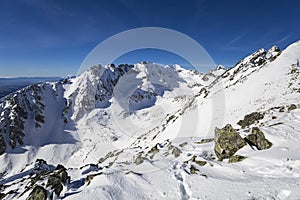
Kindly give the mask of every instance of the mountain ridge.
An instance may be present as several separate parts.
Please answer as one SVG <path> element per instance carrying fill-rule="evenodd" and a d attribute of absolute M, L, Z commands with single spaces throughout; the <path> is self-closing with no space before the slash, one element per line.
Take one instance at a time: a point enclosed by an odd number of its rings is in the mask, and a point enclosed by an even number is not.
<path fill-rule="evenodd" d="M 275 46 L 268 50 L 261 49 L 246 57 L 232 68 L 227 70 L 220 66 L 206 74 L 184 69 L 178 65 L 164 66 L 148 62 L 138 63 L 134 65 L 120 65 L 94 66 L 79 76 L 54 83 L 46 83 L 30 86 L 7 96 L 0 100 L 0 152 L 2 185 L 0 192 L 7 199 L 18 198 L 23 199 L 40 191 L 51 194 L 53 198 L 95 198 L 100 196 L 105 199 L 114 198 L 129 198 L 138 199 L 157 198 L 186 199 L 197 197 L 222 198 L 213 192 L 215 184 L 222 192 L 220 194 L 230 198 L 230 189 L 226 189 L 225 185 L 232 184 L 238 189 L 232 189 L 236 198 L 258 198 L 266 196 L 276 198 L 300 195 L 297 191 L 300 168 L 298 156 L 292 153 L 299 149 L 299 107 L 300 87 L 299 76 L 300 42 L 296 42 L 282 51 Z M 226 131 L 239 135 L 243 145 L 233 151 L 235 157 L 223 158 L 212 146 L 217 145 Z M 263 135 L 262 139 L 268 139 L 268 149 L 261 151 L 253 145 L 258 134 Z M 262 181 L 269 186 L 264 194 L 260 193 L 257 184 Z M 226 163 L 227 158 L 229 163 L 237 159 L 244 160 L 236 164 Z M 287 173 L 282 174 L 287 167 L 293 168 Z M 70 179 L 64 178 L 55 179 L 52 177 L 65 177 L 70 175 Z M 290 184 L 290 190 L 285 189 L 284 184 Z M 277 177 L 281 177 L 282 184 L 278 184 Z M 20 185 L 20 181 L 27 185 L 27 189 Z M 215 130 L 219 132 L 214 136 L 215 127 L 221 128 Z M 195 183 L 199 183 L 203 190 L 197 187 Z M 247 179 L 251 180 L 250 184 L 244 183 Z M 57 180 L 56 185 L 50 180 Z M 223 147 L 221 143 L 217 150 Z M 22 174 L 25 169 L 28 173 Z M 16 185 L 19 189 L 13 190 Z M 59 164 L 66 166 L 62 168 Z"/>

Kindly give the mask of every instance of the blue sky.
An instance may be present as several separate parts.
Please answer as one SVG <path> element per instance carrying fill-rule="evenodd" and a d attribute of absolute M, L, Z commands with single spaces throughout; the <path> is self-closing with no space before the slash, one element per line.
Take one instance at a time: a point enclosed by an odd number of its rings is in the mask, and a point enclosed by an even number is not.
<path fill-rule="evenodd" d="M 212 57 L 216 64 L 222 64 L 228 67 L 233 65 L 248 54 L 260 48 L 268 48 L 274 45 L 284 48 L 291 43 L 300 39 L 299 13 L 300 1 L 294 0 L 283 1 L 279 0 L 268 1 L 264 0 L 206 0 L 185 0 L 180 1 L 174 0 L 112 0 L 108 1 L 92 0 L 1 0 L 0 9 L 0 77 L 15 76 L 63 76 L 76 73 L 81 63 L 88 53 L 100 42 L 117 33 L 134 28 L 151 26 L 169 28 L 186 34 L 200 43 Z M 151 50 L 138 51 L 121 57 L 117 62 L 132 62 L 150 60 L 160 63 L 180 63 L 185 61 L 180 58 L 166 52 Z"/>

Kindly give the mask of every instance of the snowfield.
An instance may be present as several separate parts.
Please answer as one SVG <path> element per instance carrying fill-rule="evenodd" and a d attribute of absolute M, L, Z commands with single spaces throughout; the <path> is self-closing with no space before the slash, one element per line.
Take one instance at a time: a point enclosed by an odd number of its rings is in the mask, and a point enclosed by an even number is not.
<path fill-rule="evenodd" d="M 276 46 L 267 51 L 261 49 L 250 55 L 228 70 L 220 66 L 206 74 L 184 69 L 177 65 L 171 66 L 162 66 L 154 63 L 144 62 L 133 65 L 109 66 L 94 66 L 80 76 L 53 83 L 45 83 L 25 88 L 0 100 L 0 199 L 165 199 L 300 199 L 300 70 L 299 66 L 300 52 L 300 42 L 296 42 L 281 52 Z M 216 133 L 216 127 L 228 134 L 235 134 L 233 140 L 240 138 L 245 144 L 236 150 L 228 157 L 216 155 L 216 146 L 219 141 Z M 257 130 L 261 131 L 263 135 L 255 145 L 249 138 Z M 227 123 L 232 127 L 231 133 L 226 132 Z M 259 145 L 265 145 L 263 149 Z"/>

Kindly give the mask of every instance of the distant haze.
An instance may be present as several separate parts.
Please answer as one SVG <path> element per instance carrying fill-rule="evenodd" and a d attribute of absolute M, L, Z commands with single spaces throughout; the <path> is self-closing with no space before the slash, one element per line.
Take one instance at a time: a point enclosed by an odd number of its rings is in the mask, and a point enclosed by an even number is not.
<path fill-rule="evenodd" d="M 45 82 L 49 82 L 56 81 L 61 79 L 63 78 L 57 77 L 19 77 L 17 78 L 0 78 L 0 98 L 1 98 L 9 94 L 25 87 L 29 85 Z"/>

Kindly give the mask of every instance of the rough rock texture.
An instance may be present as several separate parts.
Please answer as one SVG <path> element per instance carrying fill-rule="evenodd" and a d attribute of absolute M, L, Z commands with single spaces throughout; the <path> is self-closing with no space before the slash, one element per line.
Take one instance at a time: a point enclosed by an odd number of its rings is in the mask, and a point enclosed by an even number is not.
<path fill-rule="evenodd" d="M 66 168 L 61 165 L 58 165 L 56 168 L 56 170 L 50 176 L 47 183 L 47 186 L 48 188 L 49 186 L 58 197 L 63 189 L 63 185 L 68 182 L 68 175 L 66 171 Z"/>
<path fill-rule="evenodd" d="M 274 46 L 267 51 L 264 49 L 260 49 L 240 61 L 231 69 L 222 74 L 222 78 L 227 78 L 231 81 L 233 82 L 232 86 L 241 81 L 245 78 L 247 78 L 247 75 L 251 74 L 256 69 L 262 68 L 266 63 L 271 62 L 277 58 L 280 54 L 281 52 L 279 48 L 275 46 Z"/>
<path fill-rule="evenodd" d="M 138 154 L 134 161 L 135 164 L 138 165 L 142 164 L 144 162 L 145 158 L 140 155 L 142 154 Z"/>
<path fill-rule="evenodd" d="M 25 129 L 26 122 L 31 121 L 34 123 L 34 128 L 39 128 L 45 123 L 44 116 L 44 112 L 43 95 L 46 89 L 52 89 L 52 85 L 46 83 L 39 85 L 32 85 L 25 88 L 21 90 L 9 95 L 4 99 L 4 98 L 0 100 L 0 155 L 5 152 L 6 147 L 16 148 L 18 146 L 23 144 L 25 135 L 29 133 Z M 2 139 L 7 137 L 7 140 Z"/>
<path fill-rule="evenodd" d="M 73 113 L 73 117 L 75 121 L 79 121 L 84 115 L 84 114 L 88 113 L 97 107 L 98 108 L 106 108 L 109 104 L 109 100 L 112 96 L 116 85 L 121 77 L 126 73 L 130 71 L 133 67 L 133 65 L 120 65 L 117 67 L 112 64 L 111 65 L 105 66 L 98 65 L 92 67 L 86 72 L 79 77 L 78 76 L 79 83 L 76 89 L 70 96 L 72 103 L 72 107 L 74 107 L 75 112 Z"/>
<path fill-rule="evenodd" d="M 53 165 L 48 165 L 47 162 L 41 159 L 39 159 L 34 163 L 34 168 L 32 172 L 33 175 L 29 177 L 31 179 L 28 185 L 28 189 L 35 187 L 34 188 L 27 199 L 33 200 L 48 199 L 46 198 L 51 199 L 59 197 L 64 187 L 70 180 L 70 178 L 65 167 L 61 165 L 57 165 L 56 169 Z M 41 187 L 40 184 L 45 185 L 45 188 Z"/>
<path fill-rule="evenodd" d="M 29 200 L 45 200 L 47 199 L 47 195 L 46 191 L 43 187 L 39 186 L 36 186 L 29 195 L 30 196 L 26 199 Z"/>
<path fill-rule="evenodd" d="M 258 150 L 262 150 L 270 148 L 272 145 L 272 143 L 268 140 L 266 139 L 264 134 L 258 127 L 254 127 L 253 129 L 252 127 L 252 133 L 247 136 L 246 136 L 245 140 L 250 144 L 248 145 L 255 146 Z"/>
<path fill-rule="evenodd" d="M 247 157 L 239 155 L 235 155 L 230 158 L 229 159 L 229 163 L 234 163 L 239 162 L 245 159 Z"/>
<path fill-rule="evenodd" d="M 298 107 L 294 104 L 291 104 L 288 108 L 288 111 L 294 110 Z"/>
<path fill-rule="evenodd" d="M 246 145 L 246 143 L 244 139 L 234 130 L 230 124 L 227 124 L 224 128 L 220 129 L 216 128 L 215 131 L 215 139 L 214 137 L 215 145 L 214 150 L 219 160 L 222 160 L 226 158 L 230 158 L 232 156 L 241 148 Z"/>
<path fill-rule="evenodd" d="M 241 126 L 243 128 L 248 127 L 248 126 L 253 124 L 264 118 L 264 115 L 258 112 L 253 112 L 253 113 L 246 115 L 245 115 L 244 119 L 239 121 L 237 124 Z"/>

